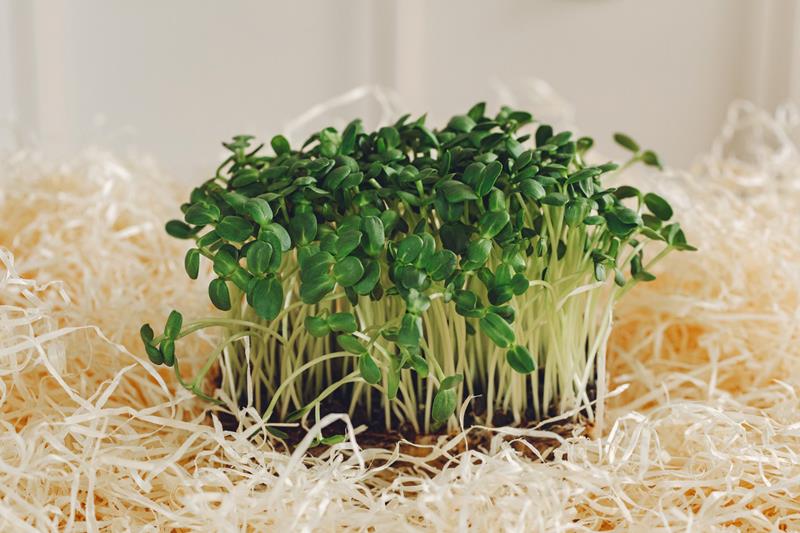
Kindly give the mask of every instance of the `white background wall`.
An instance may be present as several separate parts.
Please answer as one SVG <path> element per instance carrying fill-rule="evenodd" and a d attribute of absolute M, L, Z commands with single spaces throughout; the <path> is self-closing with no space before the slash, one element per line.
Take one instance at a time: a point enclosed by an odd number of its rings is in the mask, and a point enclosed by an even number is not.
<path fill-rule="evenodd" d="M 93 141 L 119 150 L 131 145 L 155 156 L 170 172 L 195 180 L 206 175 L 220 156 L 219 141 L 242 131 L 268 137 L 312 105 L 359 84 L 378 84 L 395 89 L 404 108 L 440 118 L 465 109 L 480 98 L 498 103 L 497 80 L 516 89 L 517 103 L 526 103 L 519 89 L 530 76 L 545 79 L 574 106 L 579 127 L 607 148 L 611 132 L 623 129 L 659 151 L 667 162 L 684 166 L 709 145 L 731 100 L 744 97 L 770 108 L 791 96 L 800 102 L 800 0 L 509 0 L 490 2 L 483 0 L 325 0 L 286 2 L 219 2 L 188 0 L 127 2 L 102 0 L 56 1 L 0 0 L 0 119 L 14 118 L 24 143 L 33 139 L 55 157 L 64 156 Z M 11 146 L 11 130 L 0 126 L 0 146 Z M 368 114 L 374 110 L 363 107 L 354 110 Z"/>

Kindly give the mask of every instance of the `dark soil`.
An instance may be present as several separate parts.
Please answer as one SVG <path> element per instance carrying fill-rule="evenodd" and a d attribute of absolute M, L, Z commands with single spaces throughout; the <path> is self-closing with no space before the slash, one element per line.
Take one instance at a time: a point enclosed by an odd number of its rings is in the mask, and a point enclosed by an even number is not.
<path fill-rule="evenodd" d="M 384 423 L 384 414 L 379 402 L 375 400 L 370 417 L 363 407 L 355 412 L 351 420 L 354 427 L 364 426 L 368 428 L 357 435 L 358 444 L 363 448 L 380 448 L 392 450 L 400 443 L 401 452 L 412 456 L 423 457 L 430 455 L 431 446 L 441 439 L 449 436 L 439 431 L 429 434 L 416 433 L 409 424 L 388 431 Z M 512 442 L 515 449 L 527 457 L 538 459 L 531 446 L 546 460 L 550 459 L 559 442 L 555 439 L 507 436 L 505 440 Z M 582 411 L 577 417 L 544 426 L 537 429 L 553 432 L 565 438 L 571 436 L 576 428 L 583 427 L 587 433 L 593 425 Z M 487 451 L 491 440 L 497 433 L 489 430 L 473 429 L 467 433 L 466 438 L 451 451 L 451 455 L 467 448 Z M 338 394 L 331 395 L 319 405 L 322 413 L 347 413 L 349 404 L 347 394 L 350 390 L 345 388 Z M 472 408 L 467 411 L 464 423 L 467 428 L 476 425 L 484 425 L 486 407 L 480 396 L 472 400 Z M 291 453 L 307 433 L 302 427 L 291 428 L 281 428 L 289 435 L 283 442 Z M 495 412 L 491 426 L 496 427 L 514 426 L 512 416 L 503 412 Z M 325 428 L 324 433 L 326 437 L 346 433 L 346 425 L 340 421 Z M 217 413 L 225 429 L 236 430 L 236 419 L 228 413 Z M 539 423 L 532 408 L 523 414 L 528 423 L 517 427 L 532 428 Z M 319 455 L 328 448 L 324 444 L 308 450 L 311 455 Z M 591 401 L 595 398 L 597 392 L 593 384 L 587 392 Z M 553 418 L 558 414 L 552 406 L 543 418 Z M 220 386 L 220 378 L 218 374 L 213 379 L 216 386 Z M 444 462 L 440 457 L 431 463 Z M 247 399 L 241 398 L 242 406 Z M 532 396 L 527 404 L 532 405 Z"/>
<path fill-rule="evenodd" d="M 366 426 L 357 436 L 358 445 L 362 448 L 380 448 L 393 451 L 399 444 L 400 453 L 417 457 L 426 457 L 431 455 L 432 448 L 438 441 L 453 438 L 456 434 L 434 433 L 416 433 L 410 425 L 387 431 L 383 422 L 383 411 L 373 414 L 372 420 L 368 420 L 364 413 L 355 412 L 352 421 L 353 427 Z M 540 456 L 545 460 L 550 460 L 559 443 L 557 439 L 525 436 L 505 436 L 504 440 L 511 443 L 516 450 L 524 456 L 534 460 L 539 460 Z M 467 432 L 466 436 L 448 452 L 450 456 L 469 449 L 485 452 L 489 451 L 491 440 L 498 434 L 490 430 L 476 428 Z M 583 433 L 590 432 L 592 424 L 585 416 L 581 415 L 574 419 L 570 419 L 546 425 L 537 429 L 555 433 L 564 438 L 572 436 L 576 429 L 583 428 Z M 293 428 L 282 428 L 289 436 L 281 442 L 290 454 L 306 435 L 306 430 L 300 426 Z M 493 420 L 493 427 L 513 426 L 519 428 L 533 428 L 539 423 L 533 420 L 527 424 L 514 426 L 510 416 L 504 413 L 496 413 Z M 325 428 L 323 436 L 346 435 L 347 429 L 344 422 L 338 421 Z M 224 427 L 230 430 L 236 429 L 236 419 L 231 415 L 222 411 L 218 416 Z M 346 412 L 347 408 L 338 401 L 327 402 L 322 411 L 326 413 Z M 432 457 L 428 463 L 432 466 L 442 467 L 448 460 L 447 456 L 437 455 Z M 471 413 L 464 422 L 467 428 L 475 424 L 481 425 L 483 420 Z M 310 448 L 308 453 L 315 456 L 320 455 L 327 450 L 327 446 L 320 445 Z"/>

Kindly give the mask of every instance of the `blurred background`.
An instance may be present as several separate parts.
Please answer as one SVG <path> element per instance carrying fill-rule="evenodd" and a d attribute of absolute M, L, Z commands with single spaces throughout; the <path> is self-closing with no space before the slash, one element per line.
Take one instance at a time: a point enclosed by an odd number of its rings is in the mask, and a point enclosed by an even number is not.
<path fill-rule="evenodd" d="M 532 107 L 546 118 L 554 101 L 553 117 L 597 138 L 600 149 L 614 155 L 610 133 L 621 129 L 660 152 L 667 165 L 685 166 L 706 149 L 718 131 L 729 103 L 744 97 L 770 110 L 785 100 L 800 101 L 800 0 L 510 0 L 489 2 L 476 0 L 360 0 L 277 2 L 217 2 L 192 0 L 124 2 L 103 0 L 53 1 L 0 0 L 0 149 L 37 145 L 52 157 L 66 157 L 89 144 L 150 154 L 171 174 L 196 181 L 210 173 L 221 156 L 220 141 L 240 132 L 266 137 L 282 131 L 317 104 L 358 87 L 383 87 L 380 93 L 401 111 L 428 112 L 433 121 L 463 111 L 478 100 Z M 346 114 L 364 116 L 368 126 L 380 119 L 381 103 L 371 96 L 350 102 Z M 328 116 L 311 119 L 314 126 L 322 126 Z M 306 132 L 299 127 L 293 129 L 297 141 Z"/>

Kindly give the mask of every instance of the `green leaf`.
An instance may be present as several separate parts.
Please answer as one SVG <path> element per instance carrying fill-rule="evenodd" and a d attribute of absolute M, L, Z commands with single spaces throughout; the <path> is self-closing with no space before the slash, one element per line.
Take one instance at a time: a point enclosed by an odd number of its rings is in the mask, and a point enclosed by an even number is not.
<path fill-rule="evenodd" d="M 553 135 L 553 130 L 551 126 L 542 124 L 544 125 L 539 126 L 537 130 L 535 135 L 535 139 L 537 147 L 540 147 L 546 144 L 546 143 Z"/>
<path fill-rule="evenodd" d="M 438 423 L 444 423 L 455 411 L 457 399 L 455 390 L 450 389 L 440 389 L 435 395 L 433 400 L 431 413 L 434 421 Z"/>
<path fill-rule="evenodd" d="M 439 142 L 437 138 L 428 128 L 421 124 L 416 124 L 415 129 L 421 134 L 422 140 L 430 146 L 437 148 L 439 147 Z"/>
<path fill-rule="evenodd" d="M 554 206 L 562 206 L 567 203 L 568 199 L 566 195 L 562 193 L 558 192 L 552 192 L 547 194 L 540 200 L 542 204 Z"/>
<path fill-rule="evenodd" d="M 503 168 L 502 164 L 498 161 L 493 161 L 486 166 L 483 170 L 478 181 L 478 183 L 475 189 L 476 194 L 481 197 L 486 196 L 493 187 Z"/>
<path fill-rule="evenodd" d="M 288 414 L 286 418 L 286 422 L 292 423 L 301 420 L 306 414 L 309 410 L 308 406 L 299 409 Z"/>
<path fill-rule="evenodd" d="M 402 318 L 397 340 L 398 344 L 407 348 L 418 348 L 421 336 L 421 319 L 410 314 L 406 313 Z"/>
<path fill-rule="evenodd" d="M 441 281 L 447 278 L 455 271 L 457 260 L 456 254 L 449 250 L 440 250 L 435 253 L 428 266 L 427 271 L 430 277 L 434 281 Z"/>
<path fill-rule="evenodd" d="M 485 167 L 484 163 L 478 162 L 473 162 L 465 168 L 462 177 L 462 182 L 469 185 L 473 187 L 477 185 L 479 181 Z"/>
<path fill-rule="evenodd" d="M 362 221 L 361 229 L 365 238 L 362 247 L 367 254 L 374 257 L 379 255 L 383 249 L 385 241 L 384 225 L 380 218 L 376 216 L 365 216 Z"/>
<path fill-rule="evenodd" d="M 240 290 L 245 291 L 250 287 L 250 283 L 254 278 L 248 271 L 238 266 L 236 270 L 229 278 Z"/>
<path fill-rule="evenodd" d="M 454 294 L 454 299 L 457 309 L 469 311 L 477 309 L 480 307 L 480 303 L 476 294 L 473 291 L 457 289 Z"/>
<path fill-rule="evenodd" d="M 635 153 L 639 152 L 640 148 L 638 144 L 630 137 L 628 135 L 621 133 L 615 133 L 613 137 L 615 142 L 621 146 Z"/>
<path fill-rule="evenodd" d="M 564 131 L 557 134 L 546 140 L 544 144 L 548 144 L 557 146 L 561 146 L 565 144 L 571 139 L 572 133 L 568 131 Z"/>
<path fill-rule="evenodd" d="M 362 129 L 361 121 L 357 119 L 349 123 L 345 129 L 342 136 L 342 142 L 338 151 L 342 154 L 347 155 L 352 153 L 355 147 L 357 135 Z"/>
<path fill-rule="evenodd" d="M 479 102 L 471 107 L 467 114 L 471 118 L 476 122 L 483 118 L 485 112 L 485 108 L 486 104 L 483 102 Z"/>
<path fill-rule="evenodd" d="M 526 167 L 532 162 L 534 153 L 532 150 L 524 150 L 515 160 L 513 166 L 513 171 L 518 172 L 522 170 Z"/>
<path fill-rule="evenodd" d="M 356 337 L 352 335 L 348 334 L 342 334 L 337 336 L 337 341 L 340 347 L 345 351 L 351 353 L 355 355 L 359 355 L 363 353 L 367 353 L 366 349 Z"/>
<path fill-rule="evenodd" d="M 428 363 L 425 359 L 418 355 L 414 354 L 415 355 L 411 355 L 410 362 L 411 366 L 417 373 L 422 379 L 427 378 L 429 371 Z"/>
<path fill-rule="evenodd" d="M 165 338 L 161 343 L 159 349 L 160 352 L 163 356 L 163 361 L 165 365 L 170 367 L 174 365 L 175 359 L 175 347 L 174 340 L 169 338 Z"/>
<path fill-rule="evenodd" d="M 404 238 L 397 246 L 396 259 L 397 263 L 413 263 L 418 257 L 423 247 L 423 240 L 419 235 L 413 234 Z"/>
<path fill-rule="evenodd" d="M 470 116 L 466 115 L 458 115 L 451 118 L 448 124 L 447 128 L 463 133 L 468 133 L 475 127 L 476 123 Z"/>
<path fill-rule="evenodd" d="M 595 167 L 589 167 L 580 170 L 570 175 L 565 183 L 568 185 L 577 183 L 586 179 L 588 179 L 600 174 L 602 171 Z"/>
<path fill-rule="evenodd" d="M 289 436 L 287 433 L 275 427 L 266 424 L 265 428 L 267 432 L 277 438 L 286 440 Z"/>
<path fill-rule="evenodd" d="M 536 364 L 529 351 L 524 346 L 516 345 L 509 349 L 506 355 L 506 359 L 509 365 L 517 372 L 521 374 L 529 374 L 536 369 Z"/>
<path fill-rule="evenodd" d="M 465 257 L 462 260 L 462 269 L 467 270 L 475 270 L 485 264 L 491 254 L 492 248 L 492 240 L 481 238 L 471 242 L 467 249 Z"/>
<path fill-rule="evenodd" d="M 221 214 L 220 209 L 214 204 L 204 202 L 195 204 L 188 208 L 184 216 L 187 223 L 197 225 L 205 225 L 210 224 L 218 220 Z"/>
<path fill-rule="evenodd" d="M 379 130 L 379 137 L 385 141 L 387 148 L 395 148 L 399 146 L 401 142 L 401 139 L 398 130 L 394 127 L 384 127 Z"/>
<path fill-rule="evenodd" d="M 197 230 L 192 228 L 187 224 L 179 220 L 170 220 L 165 225 L 165 230 L 170 236 L 181 239 L 187 239 L 193 237 L 197 232 Z"/>
<path fill-rule="evenodd" d="M 566 209 L 565 208 L 564 220 L 567 225 L 571 227 L 576 227 L 582 223 L 586 213 L 586 208 L 584 203 L 573 200 L 573 201 L 568 202 Z"/>
<path fill-rule="evenodd" d="M 234 258 L 229 249 L 231 247 L 223 247 L 216 252 L 213 261 L 213 270 L 221 277 L 230 277 L 236 270 L 239 266 L 238 261 Z"/>
<path fill-rule="evenodd" d="M 364 266 L 358 258 L 353 256 L 349 256 L 335 263 L 333 270 L 333 275 L 337 282 L 344 287 L 350 287 L 356 284 L 362 277 L 365 271 Z"/>
<path fill-rule="evenodd" d="M 576 146 L 578 151 L 582 153 L 586 152 L 593 146 L 594 142 L 593 138 L 585 137 L 580 137 L 576 142 Z"/>
<path fill-rule="evenodd" d="M 231 215 L 223 218 L 217 225 L 215 229 L 219 236 L 224 239 L 231 242 L 244 242 L 253 232 L 253 226 L 245 219 L 238 216 Z"/>
<path fill-rule="evenodd" d="M 519 184 L 520 190 L 523 195 L 534 200 L 540 200 L 546 196 L 546 191 L 540 183 L 533 179 L 523 179 Z"/>
<path fill-rule="evenodd" d="M 253 168 L 247 168 L 236 171 L 229 183 L 231 187 L 238 189 L 243 189 L 259 181 L 259 171 Z"/>
<path fill-rule="evenodd" d="M 140 329 L 140 335 L 146 352 L 151 362 L 156 365 L 161 365 L 164 361 L 164 356 L 158 348 L 152 345 L 152 341 L 154 337 L 154 333 L 152 327 L 148 324 L 143 324 Z"/>
<path fill-rule="evenodd" d="M 424 230 L 425 226 L 418 225 L 417 231 L 423 231 L 419 234 L 423 241 L 423 245 L 420 251 L 420 253 L 415 262 L 418 267 L 426 268 L 433 257 L 436 247 L 436 242 L 433 235 Z"/>
<path fill-rule="evenodd" d="M 400 370 L 397 365 L 397 359 L 393 357 L 391 367 L 387 373 L 387 384 L 386 395 L 389 400 L 393 400 L 396 398 L 399 388 L 400 374 Z"/>
<path fill-rule="evenodd" d="M 347 215 L 337 221 L 337 230 L 339 234 L 343 233 L 347 231 L 359 231 L 361 226 L 362 218 L 360 215 Z"/>
<path fill-rule="evenodd" d="M 353 287 L 356 293 L 362 295 L 367 295 L 374 289 L 380 279 L 381 271 L 380 263 L 377 261 L 369 261 L 366 265 L 364 274 L 360 280 Z"/>
<path fill-rule="evenodd" d="M 252 293 L 252 306 L 258 315 L 268 321 L 274 320 L 278 315 L 283 307 L 283 289 L 278 279 L 274 275 L 267 278 L 256 280 Z"/>
<path fill-rule="evenodd" d="M 625 285 L 626 281 L 624 275 L 624 274 L 619 268 L 615 268 L 615 274 L 614 278 L 615 284 L 621 287 Z"/>
<path fill-rule="evenodd" d="M 421 270 L 411 265 L 402 265 L 398 268 L 397 279 L 400 285 L 408 289 L 412 289 L 423 290 L 427 280 L 427 275 Z"/>
<path fill-rule="evenodd" d="M 642 263 L 642 254 L 640 253 L 632 257 L 630 264 L 631 275 L 635 277 L 637 273 L 643 270 Z"/>
<path fill-rule="evenodd" d="M 310 162 L 307 168 L 308 172 L 315 176 L 326 173 L 335 165 L 335 161 L 331 159 L 324 157 L 318 157 Z"/>
<path fill-rule="evenodd" d="M 624 185 L 616 188 L 614 192 L 614 196 L 619 199 L 623 199 L 635 197 L 641 197 L 641 192 L 636 188 L 632 186 Z"/>
<path fill-rule="evenodd" d="M 208 292 L 211 300 L 214 306 L 221 310 L 226 311 L 231 309 L 231 305 L 230 296 L 226 281 L 221 278 L 216 278 L 210 282 Z"/>
<path fill-rule="evenodd" d="M 516 317 L 516 311 L 512 306 L 508 305 L 502 305 L 500 306 L 492 306 L 490 309 L 491 311 L 496 313 L 508 323 L 512 325 Z"/>
<path fill-rule="evenodd" d="M 311 212 L 300 212 L 294 214 L 294 217 L 290 220 L 288 229 L 292 240 L 300 245 L 304 245 L 314 240 L 316 236 L 318 228 L 316 216 Z"/>
<path fill-rule="evenodd" d="M 283 226 L 275 222 L 272 222 L 263 227 L 259 233 L 259 240 L 263 240 L 269 243 L 268 236 L 270 235 L 274 236 L 278 241 L 280 246 L 276 249 L 273 245 L 274 250 L 279 248 L 282 252 L 287 252 L 291 247 L 291 239 L 289 234 Z"/>
<path fill-rule="evenodd" d="M 499 347 L 503 348 L 507 348 L 513 344 L 515 339 L 514 331 L 508 323 L 500 316 L 493 312 L 488 312 L 485 316 L 481 318 L 479 322 L 482 332 Z"/>
<path fill-rule="evenodd" d="M 443 192 L 440 190 L 436 192 L 433 202 L 434 207 L 441 221 L 446 223 L 456 221 L 460 219 L 465 211 L 466 203 L 450 203 Z"/>
<path fill-rule="evenodd" d="M 241 210 L 245 207 L 248 197 L 243 194 L 235 192 L 230 191 L 222 192 L 222 196 L 225 202 L 236 210 L 237 212 Z"/>
<path fill-rule="evenodd" d="M 641 234 L 651 239 L 658 241 L 663 241 L 664 239 L 661 234 L 654 230 L 649 227 L 645 226 L 640 229 Z"/>
<path fill-rule="evenodd" d="M 175 340 L 180 333 L 182 327 L 183 319 L 181 313 L 174 309 L 169 315 L 165 325 L 164 336 L 170 339 Z"/>
<path fill-rule="evenodd" d="M 331 331 L 327 321 L 321 317 L 307 316 L 304 321 L 304 325 L 309 334 L 318 338 L 328 335 Z"/>
<path fill-rule="evenodd" d="M 328 437 L 321 438 L 319 441 L 321 445 L 330 446 L 343 442 L 346 438 L 346 436 L 342 434 L 333 435 Z"/>
<path fill-rule="evenodd" d="M 359 371 L 363 379 L 368 383 L 375 385 L 381 381 L 381 371 L 371 356 L 366 351 L 359 356 Z"/>
<path fill-rule="evenodd" d="M 158 348 L 149 344 L 145 344 L 145 350 L 151 362 L 156 365 L 160 365 L 164 363 L 165 360 L 164 355 Z"/>
<path fill-rule="evenodd" d="M 500 189 L 494 188 L 490 193 L 488 199 L 488 211 L 505 211 L 507 210 L 505 194 Z"/>
<path fill-rule="evenodd" d="M 447 249 L 452 251 L 456 254 L 463 254 L 469 245 L 471 228 L 459 222 L 453 222 L 442 225 L 439 231 L 439 235 L 443 245 Z"/>
<path fill-rule="evenodd" d="M 324 297 L 333 290 L 336 284 L 336 280 L 332 277 L 326 275 L 324 277 L 316 279 L 312 282 L 302 282 L 300 289 L 300 297 L 303 302 L 307 304 L 316 304 Z"/>
<path fill-rule="evenodd" d="M 606 278 L 607 272 L 606 274 L 606 269 L 604 264 L 600 262 L 594 264 L 594 276 L 597 281 L 604 281 Z"/>
<path fill-rule="evenodd" d="M 213 229 L 197 239 L 196 243 L 198 248 L 206 248 L 210 247 L 220 241 L 218 234 Z"/>
<path fill-rule="evenodd" d="M 669 245 L 680 251 L 696 251 L 697 249 L 693 246 L 689 245 L 686 240 L 685 234 L 677 223 L 673 223 L 664 227 L 661 231 Z"/>
<path fill-rule="evenodd" d="M 346 257 L 358 247 L 362 240 L 362 231 L 348 229 L 343 231 L 339 234 L 339 238 L 336 242 L 336 258 L 339 259 Z"/>
<path fill-rule="evenodd" d="M 662 227 L 662 221 L 657 217 L 653 215 L 648 213 L 642 214 L 642 219 L 645 226 L 650 229 L 657 231 Z"/>
<path fill-rule="evenodd" d="M 637 226 L 634 224 L 625 224 L 614 212 L 606 212 L 604 215 L 609 231 L 613 234 L 620 237 L 624 237 L 631 233 Z"/>
<path fill-rule="evenodd" d="M 520 295 L 526 292 L 530 285 L 528 278 L 522 273 L 516 273 L 512 278 L 511 283 L 511 287 L 515 295 Z"/>
<path fill-rule="evenodd" d="M 248 248 L 246 254 L 247 266 L 251 273 L 257 276 L 262 275 L 270 271 L 273 251 L 273 247 L 269 243 L 257 240 L 252 242 Z"/>
<path fill-rule="evenodd" d="M 455 375 L 448 376 L 443 379 L 440 385 L 440 389 L 455 389 L 459 384 L 463 382 L 463 374 L 453 374 Z"/>
<path fill-rule="evenodd" d="M 674 249 L 681 251 L 697 251 L 698 249 L 694 246 L 687 243 L 678 243 L 674 245 Z"/>
<path fill-rule="evenodd" d="M 496 285 L 490 288 L 487 295 L 490 303 L 494 305 L 500 305 L 512 300 L 514 293 L 513 288 L 510 283 L 503 285 Z"/>
<path fill-rule="evenodd" d="M 478 226 L 481 236 L 485 239 L 491 239 L 501 232 L 501 230 L 510 222 L 510 214 L 506 211 L 486 211 L 479 220 Z"/>
<path fill-rule="evenodd" d="M 459 203 L 471 200 L 476 200 L 478 197 L 469 185 L 453 180 L 446 180 L 448 181 L 441 182 L 438 189 L 449 203 Z"/>
<path fill-rule="evenodd" d="M 140 335 L 142 342 L 146 345 L 151 344 L 154 337 L 154 332 L 151 326 L 147 322 L 140 327 Z"/>
<path fill-rule="evenodd" d="M 644 197 L 645 204 L 650 212 L 661 220 L 666 221 L 670 219 L 673 215 L 673 210 L 669 203 L 662 197 L 654 193 L 647 193 Z"/>
<path fill-rule="evenodd" d="M 641 218 L 636 211 L 621 205 L 615 208 L 614 211 L 615 215 L 619 218 L 622 223 L 635 226 L 641 224 L 642 222 Z"/>
<path fill-rule="evenodd" d="M 188 275 L 192 279 L 197 279 L 199 272 L 200 255 L 200 251 L 196 248 L 192 248 L 187 251 L 184 260 L 184 268 Z"/>
<path fill-rule="evenodd" d="M 279 156 L 290 152 L 290 145 L 287 139 L 282 135 L 275 135 L 271 141 L 271 145 L 275 153 Z"/>
<path fill-rule="evenodd" d="M 331 232 L 320 237 L 320 240 L 319 244 L 320 250 L 332 254 L 336 254 L 336 248 L 339 238 L 339 236 L 335 232 Z"/>
<path fill-rule="evenodd" d="M 334 264 L 335 260 L 332 255 L 323 251 L 319 251 L 301 264 L 301 268 L 300 277 L 303 282 L 309 282 L 321 278 L 327 278 L 330 271 L 330 266 Z"/>
<path fill-rule="evenodd" d="M 421 315 L 430 308 L 431 301 L 429 297 L 420 290 L 412 288 L 409 289 L 405 298 L 407 312 L 417 316 Z"/>
<path fill-rule="evenodd" d="M 357 331 L 358 327 L 355 316 L 349 312 L 336 312 L 327 317 L 327 325 L 329 326 L 330 330 L 335 332 L 350 333 Z"/>
<path fill-rule="evenodd" d="M 351 173 L 351 169 L 347 166 L 343 165 L 335 168 L 329 172 L 324 181 L 325 187 L 333 191 L 339 189 L 345 179 Z"/>
<path fill-rule="evenodd" d="M 641 158 L 642 162 L 646 165 L 655 167 L 660 170 L 664 170 L 658 156 L 652 150 L 648 150 L 642 153 Z"/>
<path fill-rule="evenodd" d="M 273 216 L 273 212 L 268 202 L 261 198 L 250 198 L 245 204 L 244 210 L 252 219 L 258 225 L 263 228 L 272 221 Z"/>

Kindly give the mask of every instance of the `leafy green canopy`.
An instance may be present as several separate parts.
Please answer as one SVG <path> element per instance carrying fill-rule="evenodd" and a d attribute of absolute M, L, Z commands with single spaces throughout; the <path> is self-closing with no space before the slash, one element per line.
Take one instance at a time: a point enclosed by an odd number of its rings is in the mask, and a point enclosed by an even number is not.
<path fill-rule="evenodd" d="M 548 279 L 548 266 L 568 256 L 570 247 L 581 247 L 572 255 L 589 258 L 597 282 L 610 277 L 622 288 L 632 281 L 650 281 L 654 276 L 643 267 L 643 241 L 663 241 L 669 249 L 691 250 L 666 199 L 631 187 L 605 188 L 601 177 L 617 169 L 617 164 L 589 165 L 584 157 L 594 141 L 540 125 L 532 138 L 519 130 L 533 121 L 529 113 L 505 108 L 490 118 L 481 102 L 462 115 L 454 116 L 443 130 L 428 129 L 424 116 L 414 121 L 405 116 L 392 125 L 368 133 L 357 119 L 340 132 L 328 127 L 313 135 L 297 150 L 280 134 L 271 140 L 272 155 L 263 154 L 263 145 L 252 146 L 252 136 L 238 136 L 224 145 L 231 153 L 211 179 L 192 191 L 189 202 L 180 206 L 185 219 L 167 222 L 167 233 L 197 243 L 184 257 L 188 276 L 197 278 L 201 256 L 212 262 L 216 276 L 207 289 L 214 306 L 225 311 L 236 305 L 230 291 L 235 286 L 260 318 L 272 322 L 287 306 L 285 280 L 299 272 L 299 298 L 309 306 L 343 294 L 352 309 L 304 317 L 305 332 L 314 337 L 336 336 L 340 348 L 359 357 L 358 370 L 365 383 L 378 384 L 385 380 L 387 398 L 396 396 L 400 373 L 405 368 L 426 378 L 431 361 L 419 350 L 424 338 L 422 319 L 435 297 L 453 303 L 455 312 L 467 319 L 468 332 L 482 335 L 506 352 L 506 363 L 518 373 L 529 374 L 538 367 L 527 343 L 518 342 L 513 326 L 519 307 L 513 304 L 539 280 Z M 360 323 L 355 312 L 359 305 L 400 297 L 405 306 L 401 318 L 378 332 L 396 348 L 379 365 L 355 333 L 375 324 Z M 149 325 L 142 328 L 144 344 L 153 363 L 174 364 L 174 343 L 182 326 L 179 313 L 172 314 L 162 337 L 155 339 Z M 446 421 L 456 406 L 461 374 L 447 376 L 438 368 L 434 369 L 439 386 L 431 408 L 434 420 Z M 659 167 L 658 156 L 619 133 L 614 139 L 633 154 L 632 160 Z M 633 256 L 622 262 L 623 244 L 633 248 Z"/>

